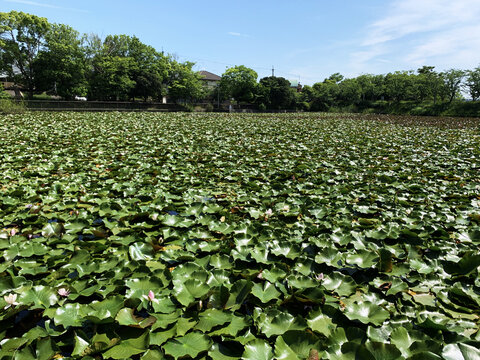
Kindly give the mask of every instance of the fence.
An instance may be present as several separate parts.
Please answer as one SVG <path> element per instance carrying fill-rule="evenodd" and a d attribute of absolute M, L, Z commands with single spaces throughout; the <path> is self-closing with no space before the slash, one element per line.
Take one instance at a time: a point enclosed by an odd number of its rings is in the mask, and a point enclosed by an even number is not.
<path fill-rule="evenodd" d="M 186 109 L 183 106 L 171 103 L 170 104 L 146 102 L 124 102 L 102 101 L 72 101 L 50 100 L 21 100 L 29 110 L 36 111 L 141 111 L 164 112 L 181 111 Z"/>

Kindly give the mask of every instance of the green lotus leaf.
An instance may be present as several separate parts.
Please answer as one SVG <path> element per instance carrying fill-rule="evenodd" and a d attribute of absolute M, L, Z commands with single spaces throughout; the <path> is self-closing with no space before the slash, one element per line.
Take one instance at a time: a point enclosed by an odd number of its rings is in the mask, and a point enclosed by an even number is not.
<path fill-rule="evenodd" d="M 230 336 L 234 337 L 238 336 L 239 332 L 240 332 L 246 328 L 251 325 L 251 321 L 248 317 L 240 316 L 232 316 L 230 323 L 226 326 L 210 333 L 211 336 L 222 335 Z"/>
<path fill-rule="evenodd" d="M 215 342 L 210 349 L 208 355 L 214 360 L 239 360 L 244 350 L 243 347 L 237 344 L 239 343 L 230 342 L 221 344 Z"/>
<path fill-rule="evenodd" d="M 241 360 L 272 360 L 274 357 L 272 349 L 270 345 L 266 341 L 259 339 L 254 340 L 245 345 L 245 350 L 242 356 Z"/>
<path fill-rule="evenodd" d="M 65 229 L 67 234 L 76 234 L 80 233 L 84 229 L 90 226 L 89 222 L 88 222 L 84 220 L 76 220 L 72 222 L 67 222 L 64 226 Z"/>
<path fill-rule="evenodd" d="M 153 259 L 154 253 L 154 251 L 151 245 L 144 243 L 139 243 L 137 242 L 129 246 L 129 253 L 132 260 L 149 260 Z"/>
<path fill-rule="evenodd" d="M 275 359 L 292 360 L 299 360 L 301 359 L 284 341 L 282 336 L 278 336 L 276 340 L 275 345 Z"/>
<path fill-rule="evenodd" d="M 289 331 L 284 334 L 281 337 L 286 345 L 296 354 L 301 358 L 307 358 L 310 354 L 315 352 L 314 350 L 318 351 L 321 347 L 324 340 L 311 333 L 308 331 Z M 321 351 L 319 355 L 321 357 Z"/>
<path fill-rule="evenodd" d="M 273 284 L 267 281 L 266 281 L 262 283 L 264 284 L 254 284 L 254 285 L 251 291 L 252 295 L 253 295 L 259 299 L 262 303 L 267 303 L 275 299 L 275 300 L 279 300 L 281 293 L 277 290 Z"/>
<path fill-rule="evenodd" d="M 380 326 L 386 320 L 390 317 L 390 313 L 381 307 L 370 302 L 366 301 L 364 302 L 354 303 L 346 307 L 345 311 L 345 315 L 351 320 L 357 320 L 365 324 L 372 324 L 376 326 Z"/>
<path fill-rule="evenodd" d="M 128 308 L 122 308 L 116 315 L 115 319 L 120 325 L 137 327 L 138 328 L 146 328 L 152 326 L 156 322 L 156 318 L 152 316 L 145 318 L 139 317 L 134 314 L 134 309 Z"/>
<path fill-rule="evenodd" d="M 58 302 L 58 295 L 54 289 L 40 285 L 27 290 L 24 292 L 22 292 L 19 298 L 19 301 L 24 304 L 33 304 L 32 309 L 38 308 L 42 308 L 47 309 Z"/>
<path fill-rule="evenodd" d="M 164 360 L 165 358 L 164 354 L 159 350 L 151 349 L 149 349 L 144 353 L 140 359 L 145 360 Z"/>
<path fill-rule="evenodd" d="M 133 333 L 126 338 L 122 338 L 119 344 L 112 347 L 103 353 L 103 358 L 122 359 L 130 358 L 131 356 L 144 353 L 148 349 L 149 343 L 149 331 L 144 331 L 139 334 L 137 333 Z"/>
<path fill-rule="evenodd" d="M 164 329 L 168 327 L 169 325 L 173 324 L 177 321 L 181 314 L 181 313 L 180 309 L 177 309 L 177 310 L 171 313 L 163 314 L 152 314 L 152 316 L 156 318 L 156 322 L 153 324 L 151 329 L 152 331 L 158 329 Z"/>
<path fill-rule="evenodd" d="M 205 283 L 197 279 L 189 279 L 184 282 L 178 281 L 174 282 L 174 287 L 173 292 L 176 298 L 182 305 L 187 307 L 191 305 L 195 300 L 203 297 L 210 291 L 210 287 Z"/>
<path fill-rule="evenodd" d="M 305 330 L 307 327 L 305 321 L 299 317 L 296 317 L 286 312 L 282 312 L 278 310 L 271 310 L 267 312 L 261 312 L 256 316 L 255 320 L 255 324 L 263 334 L 264 334 L 268 337 L 275 335 L 282 335 L 288 331 L 297 330 Z M 257 308 L 256 312 L 260 310 Z"/>
<path fill-rule="evenodd" d="M 443 359 L 442 357 L 434 353 L 427 351 L 424 351 L 416 353 L 415 354 L 408 358 L 408 360 L 439 360 Z"/>
<path fill-rule="evenodd" d="M 346 261 L 348 264 L 355 265 L 361 268 L 370 268 L 374 265 L 379 261 L 379 257 L 376 253 L 369 251 L 357 251 L 357 253 L 353 254 L 348 254 L 346 258 Z"/>
<path fill-rule="evenodd" d="M 456 262 L 447 261 L 444 264 L 445 271 L 450 274 L 465 275 L 469 274 L 475 270 L 480 266 L 480 255 L 475 255 L 472 253 L 467 253 L 462 257 L 460 261 Z"/>
<path fill-rule="evenodd" d="M 327 276 L 326 276 L 322 282 L 323 287 L 328 290 L 336 292 L 339 296 L 347 296 L 352 295 L 355 291 L 357 285 L 353 279 L 349 275 L 344 275 L 338 272 L 334 272 Z"/>
<path fill-rule="evenodd" d="M 162 345 L 168 340 L 173 338 L 178 335 L 177 334 L 177 330 L 176 326 L 174 326 L 168 329 L 163 329 L 158 331 L 154 331 L 150 332 L 150 345 L 158 345 L 158 346 Z"/>
<path fill-rule="evenodd" d="M 253 286 L 253 282 L 246 280 L 239 280 L 235 282 L 230 290 L 230 294 L 225 304 L 225 308 L 228 309 L 235 310 L 240 307 L 240 306 L 244 301 L 250 293 Z"/>
<path fill-rule="evenodd" d="M 375 360 L 397 360 L 403 359 L 402 354 L 395 345 L 376 342 L 366 342 L 365 346 L 368 351 L 372 354 Z"/>
<path fill-rule="evenodd" d="M 314 331 L 324 335 L 324 336 L 329 337 L 335 329 L 336 325 L 332 321 L 330 317 L 321 312 L 320 310 L 310 312 L 306 320 L 307 320 L 308 327 Z"/>
<path fill-rule="evenodd" d="M 214 309 L 208 309 L 198 314 L 199 321 L 195 328 L 203 332 L 208 332 L 214 327 L 222 325 L 233 320 L 233 315 L 220 310 Z"/>
<path fill-rule="evenodd" d="M 56 325 L 61 325 L 65 328 L 72 326 L 81 326 L 84 320 L 80 315 L 80 311 L 81 305 L 78 303 L 68 303 L 63 306 L 56 309 L 54 316 L 54 320 Z"/>
<path fill-rule="evenodd" d="M 187 356 L 194 358 L 200 353 L 209 350 L 212 344 L 211 339 L 207 336 L 203 334 L 196 332 L 192 332 L 182 337 L 178 337 L 168 341 L 167 343 L 163 345 L 163 349 L 167 355 L 170 355 L 176 359 Z"/>
<path fill-rule="evenodd" d="M 480 350 L 477 348 L 467 344 L 458 343 L 460 344 L 451 344 L 447 345 L 443 348 L 442 357 L 446 360 L 476 360 L 480 359 Z"/>
<path fill-rule="evenodd" d="M 63 227 L 61 223 L 57 223 L 51 222 L 53 223 L 49 223 L 42 228 L 42 236 L 46 237 L 47 238 L 54 236 L 60 236 L 63 230 Z"/>
<path fill-rule="evenodd" d="M 341 267 L 340 263 L 343 259 L 343 256 L 341 252 L 334 248 L 324 248 L 319 251 L 319 252 L 315 257 L 315 262 L 319 264 L 325 264 L 336 268 Z"/>
<path fill-rule="evenodd" d="M 73 349 L 72 356 L 83 356 L 85 353 L 88 348 L 89 350 L 90 345 L 89 341 L 81 337 L 82 336 L 75 335 L 74 340 L 75 344 Z"/>

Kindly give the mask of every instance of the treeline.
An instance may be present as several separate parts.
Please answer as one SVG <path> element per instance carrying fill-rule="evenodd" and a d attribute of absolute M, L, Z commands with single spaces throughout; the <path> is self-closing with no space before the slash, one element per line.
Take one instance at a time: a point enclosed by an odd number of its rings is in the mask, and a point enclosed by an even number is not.
<path fill-rule="evenodd" d="M 8 75 L 9 79 L 18 84 L 27 91 L 30 98 L 36 93 L 44 93 L 60 96 L 68 100 L 78 97 L 86 97 L 90 100 L 124 100 L 145 99 L 160 100 L 167 94 L 172 101 L 191 101 L 204 96 L 200 76 L 192 69 L 194 62 L 178 62 L 173 56 L 158 51 L 152 47 L 143 43 L 136 36 L 118 35 L 109 35 L 102 39 L 96 34 L 82 35 L 68 25 L 49 23 L 46 18 L 20 12 L 12 11 L 8 13 L 0 13 L 0 70 Z"/>
<path fill-rule="evenodd" d="M 374 75 L 366 74 L 353 78 L 345 78 L 340 74 L 336 73 L 323 81 L 315 84 L 311 87 L 305 86 L 302 92 L 301 99 L 310 110 L 321 111 L 327 111 L 333 108 L 349 108 L 360 109 L 374 106 L 402 110 L 402 103 L 407 110 L 409 105 L 413 109 L 419 105 L 428 106 L 432 108 L 446 108 L 456 100 L 464 99 L 465 94 L 475 101 L 480 97 L 480 67 L 470 70 L 451 69 L 443 72 L 437 72 L 433 66 L 424 66 L 416 71 L 398 71 L 384 75 Z"/>
<path fill-rule="evenodd" d="M 226 70 L 218 86 L 212 89 L 202 85 L 201 76 L 192 70 L 194 62 L 178 62 L 174 56 L 160 52 L 148 45 L 144 44 L 135 36 L 119 35 L 109 35 L 102 39 L 94 34 L 81 34 L 69 26 L 62 24 L 50 24 L 47 19 L 20 12 L 12 11 L 8 13 L 0 13 L 0 71 L 28 92 L 30 99 L 36 92 L 56 95 L 69 100 L 81 95 L 91 100 L 144 100 L 159 101 L 166 95 L 170 102 L 194 103 L 198 101 L 210 101 L 213 105 L 224 101 L 253 104 L 260 110 L 349 111 L 400 113 L 412 113 L 422 115 L 480 115 L 480 107 L 477 101 L 480 97 L 480 67 L 470 70 L 452 69 L 438 73 L 433 66 L 425 66 L 415 71 L 399 71 L 382 75 L 365 74 L 354 78 L 344 78 L 339 72 L 311 86 L 305 86 L 301 89 L 293 88 L 286 78 L 270 76 L 258 80 L 258 75 L 254 70 L 244 66 L 235 66 Z M 474 101 L 457 101 L 465 97 Z"/>
<path fill-rule="evenodd" d="M 454 107 L 454 100 L 464 100 L 464 93 L 474 101 L 480 98 L 480 67 L 468 71 L 453 69 L 442 72 L 436 72 L 434 66 L 425 66 L 415 71 L 399 71 L 382 75 L 365 74 L 354 78 L 344 78 L 340 73 L 335 73 L 321 82 L 316 83 L 312 86 L 304 86 L 300 92 L 290 86 L 290 82 L 280 77 L 266 77 L 256 82 L 257 75 L 254 70 L 242 66 L 228 69 L 222 78 L 219 89 L 221 98 L 231 96 L 237 100 L 255 103 L 261 109 L 297 109 L 315 111 L 350 111 L 377 110 L 384 112 L 393 112 L 406 113 L 415 111 L 426 114 L 433 112 L 442 112 Z M 480 109 L 479 105 L 474 107 L 477 114 Z M 459 104 L 455 104 L 457 111 Z"/>

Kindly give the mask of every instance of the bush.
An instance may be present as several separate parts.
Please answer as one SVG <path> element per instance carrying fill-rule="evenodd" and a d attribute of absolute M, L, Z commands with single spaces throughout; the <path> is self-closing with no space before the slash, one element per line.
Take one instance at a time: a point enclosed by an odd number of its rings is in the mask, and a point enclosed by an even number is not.
<path fill-rule="evenodd" d="M 264 103 L 260 103 L 258 106 L 258 110 L 262 112 L 266 111 L 266 105 Z"/>
<path fill-rule="evenodd" d="M 12 100 L 8 99 L 1 98 L 0 101 L 0 113 L 4 114 L 8 114 L 21 113 L 27 110 L 23 102 L 16 102 Z"/>
<path fill-rule="evenodd" d="M 215 109 L 214 108 L 213 104 L 209 103 L 205 106 L 205 111 L 207 112 L 211 112 Z"/>
<path fill-rule="evenodd" d="M 195 111 L 195 107 L 191 104 L 184 104 L 183 107 L 183 111 L 188 112 L 193 112 Z"/>

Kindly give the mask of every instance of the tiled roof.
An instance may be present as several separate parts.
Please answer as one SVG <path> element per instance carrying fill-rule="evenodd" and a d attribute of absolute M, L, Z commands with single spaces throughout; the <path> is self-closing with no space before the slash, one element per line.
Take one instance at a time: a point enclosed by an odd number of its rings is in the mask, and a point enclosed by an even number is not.
<path fill-rule="evenodd" d="M 200 71 L 199 74 L 203 76 L 203 80 L 214 81 L 220 81 L 221 79 L 221 77 L 217 75 L 207 71 Z"/>

